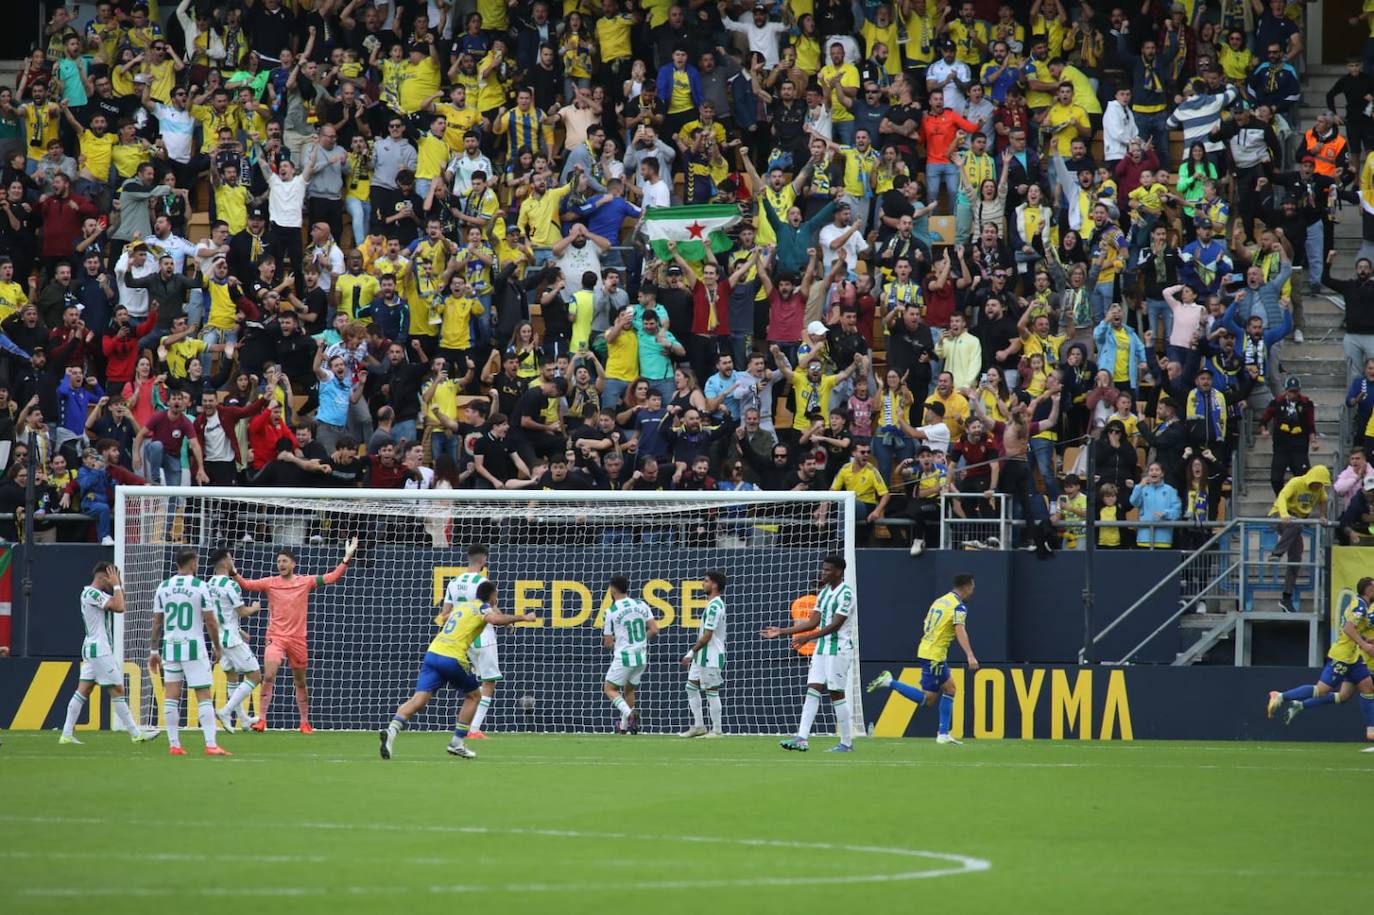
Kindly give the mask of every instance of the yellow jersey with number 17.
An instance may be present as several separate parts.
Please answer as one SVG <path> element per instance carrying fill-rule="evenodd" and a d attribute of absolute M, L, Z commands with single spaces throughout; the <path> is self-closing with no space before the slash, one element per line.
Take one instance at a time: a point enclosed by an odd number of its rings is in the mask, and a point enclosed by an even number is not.
<path fill-rule="evenodd" d="M 1339 594 L 1337 609 L 1340 627 L 1337 638 L 1328 653 L 1328 659 L 1349 664 L 1367 658 L 1358 645 L 1344 630 L 1345 623 L 1351 623 L 1359 635 L 1368 640 L 1374 630 L 1374 619 L 1371 619 L 1369 608 L 1365 601 L 1349 591 Z"/>
<path fill-rule="evenodd" d="M 925 660 L 944 662 L 947 657 L 949 646 L 954 637 L 954 627 L 965 625 L 967 609 L 962 600 L 955 592 L 951 591 L 934 601 L 926 614 L 923 629 L 923 637 L 918 648 L 918 658 Z"/>
<path fill-rule="evenodd" d="M 474 601 L 464 601 L 454 605 L 447 619 L 443 620 L 440 631 L 432 640 L 428 648 L 429 652 L 458 660 L 465 669 L 471 669 L 468 654 L 469 648 L 486 625 L 486 615 L 492 611 L 490 605 Z"/>

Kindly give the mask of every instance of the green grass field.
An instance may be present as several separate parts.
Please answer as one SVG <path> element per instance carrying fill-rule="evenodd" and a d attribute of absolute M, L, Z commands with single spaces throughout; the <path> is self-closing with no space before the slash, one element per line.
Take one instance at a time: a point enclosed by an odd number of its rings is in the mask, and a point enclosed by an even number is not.
<path fill-rule="evenodd" d="M 834 739 L 818 738 L 809 754 L 786 753 L 765 737 L 686 741 L 663 737 L 500 736 L 473 745 L 481 758 L 466 761 L 445 756 L 446 734 L 403 733 L 392 762 L 380 761 L 374 733 L 225 735 L 233 759 L 204 758 L 200 734 L 183 732 L 187 758 L 169 758 L 165 739 L 141 748 L 110 732 L 84 735 L 85 746 L 58 747 L 55 733 L 10 733 L 0 748 L 0 912 L 129 912 L 400 911 L 725 913 L 744 912 L 1290 912 L 1358 879 L 1364 868 L 1358 804 L 1374 761 L 1350 745 L 970 741 L 961 747 L 938 747 L 930 740 L 861 740 L 854 755 L 823 754 Z"/>

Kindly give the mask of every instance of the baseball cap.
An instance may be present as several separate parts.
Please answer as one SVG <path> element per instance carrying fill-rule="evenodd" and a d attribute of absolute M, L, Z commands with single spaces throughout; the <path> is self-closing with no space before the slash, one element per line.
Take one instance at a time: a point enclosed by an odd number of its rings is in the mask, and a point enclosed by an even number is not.
<path fill-rule="evenodd" d="M 1363 482 L 1363 487 L 1364 491 L 1369 492 L 1374 491 L 1374 476 L 1366 476 Z"/>
<path fill-rule="evenodd" d="M 766 4 L 759 2 L 761 3 L 755 3 L 752 10 L 757 11 L 768 12 L 768 7 Z"/>
<path fill-rule="evenodd" d="M 1204 374 L 1210 376 L 1213 374 L 1211 368 L 1205 365 L 1200 365 L 1195 373 L 1195 378 Z"/>
<path fill-rule="evenodd" d="M 683 272 L 680 266 L 675 264 L 667 267 L 667 275 L 682 275 Z"/>
<path fill-rule="evenodd" d="M 1194 221 L 1195 228 L 1205 228 L 1209 229 L 1213 228 L 1212 220 L 1204 216 L 1197 216 Z"/>
<path fill-rule="evenodd" d="M 1295 376 L 1289 376 L 1285 383 L 1285 390 L 1300 390 L 1301 386 L 1299 378 Z"/>
<path fill-rule="evenodd" d="M 822 322 L 817 320 L 809 323 L 806 329 L 808 334 L 814 336 L 824 336 L 827 332 L 827 328 Z"/>
<path fill-rule="evenodd" d="M 267 219 L 267 212 L 265 208 L 258 206 L 249 208 L 247 215 L 247 218 L 252 219 Z"/>
<path fill-rule="evenodd" d="M 925 404 L 925 408 L 935 415 L 943 418 L 946 414 L 945 405 L 938 401 L 930 401 Z"/>

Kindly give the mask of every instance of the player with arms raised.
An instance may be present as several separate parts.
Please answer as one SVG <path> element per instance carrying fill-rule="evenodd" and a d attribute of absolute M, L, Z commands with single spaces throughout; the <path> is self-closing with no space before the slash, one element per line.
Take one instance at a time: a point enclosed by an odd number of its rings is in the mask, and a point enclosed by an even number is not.
<path fill-rule="evenodd" d="M 145 733 L 137 725 L 130 711 L 123 684 L 123 675 L 114 656 L 112 645 L 113 616 L 125 612 L 125 598 L 120 574 L 113 563 L 102 561 L 93 566 L 91 582 L 81 590 L 80 605 L 85 634 L 81 650 L 81 664 L 77 689 L 70 700 L 59 744 L 81 744 L 74 734 L 75 725 L 95 685 L 99 685 L 110 692 L 112 713 L 119 726 L 130 734 L 134 744 L 151 740 L 158 732 Z"/>
<path fill-rule="evenodd" d="M 441 612 L 435 621 L 441 628 L 432 640 L 424 657 L 413 696 L 398 708 L 388 726 L 380 731 L 380 754 L 383 759 L 392 759 L 396 737 L 412 717 L 426 706 L 436 692 L 446 684 L 465 693 L 453 737 L 445 752 L 461 758 L 474 758 L 477 754 L 463 745 L 480 699 L 479 683 L 472 670 L 469 651 L 472 643 L 485 626 L 503 626 L 537 619 L 533 614 L 513 615 L 499 612 L 496 606 L 496 585 L 488 579 L 477 586 L 475 600 L 445 601 Z"/>
<path fill-rule="evenodd" d="M 924 619 L 923 637 L 917 650 L 922 670 L 920 689 L 895 680 L 889 671 L 884 671 L 868 685 L 867 692 L 873 692 L 881 688 L 889 688 L 916 703 L 930 705 L 939 704 L 939 726 L 936 742 L 940 744 L 962 744 L 950 735 L 956 687 L 948 672 L 947 657 L 950 640 L 957 640 L 964 652 L 969 670 L 978 671 L 979 664 L 971 648 L 965 625 L 967 614 L 966 602 L 973 594 L 975 583 L 971 574 L 956 574 L 952 581 L 952 590 L 932 603 Z"/>
<path fill-rule="evenodd" d="M 1316 684 L 1299 686 L 1281 693 L 1276 691 L 1269 693 L 1267 713 L 1271 719 L 1282 707 L 1284 723 L 1288 724 L 1305 709 L 1348 700 L 1357 689 L 1361 699 L 1360 706 L 1366 726 L 1366 739 L 1374 742 L 1374 683 L 1367 662 L 1374 653 L 1374 619 L 1371 615 L 1370 603 L 1374 601 L 1374 578 L 1364 577 L 1356 583 L 1355 593 L 1343 592 L 1337 608 L 1342 622 L 1339 635 L 1328 652 L 1328 660 Z"/>
<path fill-rule="evenodd" d="M 500 669 L 495 630 L 488 628 L 479 631 L 469 651 L 469 659 L 481 685 L 481 697 L 468 734 L 469 739 L 485 739 L 486 735 L 480 730 L 492 703 L 497 683 L 503 679 Z M 485 544 L 472 544 L 467 548 L 468 562 L 467 570 L 450 580 L 445 590 L 444 601 L 448 604 L 476 600 L 476 590 L 487 577 L 486 571 L 490 551 Z"/>
<path fill-rule="evenodd" d="M 611 664 L 606 673 L 603 688 L 608 699 L 621 716 L 616 733 L 638 733 L 638 717 L 635 707 L 636 690 L 647 666 L 648 641 L 658 635 L 658 626 L 651 610 L 643 601 L 629 596 L 629 582 L 627 576 L 617 575 L 611 578 L 608 586 L 613 603 L 606 613 L 603 630 L 603 647 L 613 652 Z"/>
<path fill-rule="evenodd" d="M 680 662 L 688 671 L 686 688 L 693 724 L 678 736 L 688 738 L 700 737 L 717 738 L 723 736 L 723 716 L 719 690 L 723 682 L 723 669 L 725 662 L 725 604 L 722 597 L 727 581 L 725 573 L 719 570 L 709 570 L 703 576 L 702 589 L 709 599 L 702 617 L 700 633 L 696 642 Z M 702 712 L 702 693 L 704 689 L 712 722 L 710 731 L 705 727 Z"/>
<path fill-rule="evenodd" d="M 221 548 L 212 553 L 211 560 L 214 575 L 206 582 L 215 601 L 216 617 L 220 632 L 219 644 L 222 652 L 220 664 L 225 674 L 228 698 L 225 706 L 215 713 L 225 732 L 234 733 L 233 716 L 237 710 L 242 725 L 250 727 L 259 720 L 248 714 L 244 705 L 254 688 L 262 679 L 257 659 L 246 643 L 248 637 L 240 630 L 240 618 L 255 614 L 261 610 L 260 604 L 245 605 L 240 587 L 230 576 L 234 566 L 231 552 Z"/>
<path fill-rule="evenodd" d="M 251 726 L 254 731 L 264 731 L 277 673 L 282 662 L 287 661 L 291 668 L 299 714 L 299 730 L 306 734 L 314 733 L 309 721 L 309 703 L 306 677 L 308 664 L 307 621 L 309 593 L 318 587 L 335 584 L 343 577 L 359 543 L 355 537 L 348 541 L 343 559 L 333 570 L 323 575 L 305 576 L 296 574 L 297 558 L 293 551 L 283 548 L 276 554 L 277 576 L 251 580 L 244 579 L 231 564 L 230 577 L 242 591 L 267 593 L 268 597 L 269 624 L 267 629 L 259 719 Z"/>
<path fill-rule="evenodd" d="M 153 596 L 153 618 L 148 664 L 154 675 L 161 673 L 165 683 L 164 714 L 171 755 L 185 756 L 179 738 L 180 716 L 179 702 L 184 681 L 198 707 L 199 722 L 205 738 L 205 755 L 232 756 L 216 744 L 216 722 L 212 698 L 212 661 L 205 649 L 205 634 L 210 636 L 214 661 L 221 659 L 220 636 L 215 614 L 215 602 L 204 582 L 197 577 L 198 556 L 193 548 L 180 548 L 175 555 L 177 573 L 159 585 Z"/>
<path fill-rule="evenodd" d="M 844 580 L 846 561 L 839 554 L 831 554 L 822 559 L 821 584 L 815 608 L 806 621 L 789 627 L 766 627 L 761 634 L 765 639 L 791 635 L 794 648 L 814 639 L 816 645 L 807 678 L 807 690 L 797 735 L 781 742 L 783 749 L 805 752 L 809 749 L 809 735 L 817 713 L 822 692 L 829 692 L 839 731 L 839 743 L 826 752 L 852 752 L 853 727 L 845 692 L 849 672 L 854 656 L 853 634 L 856 604 L 852 588 Z"/>

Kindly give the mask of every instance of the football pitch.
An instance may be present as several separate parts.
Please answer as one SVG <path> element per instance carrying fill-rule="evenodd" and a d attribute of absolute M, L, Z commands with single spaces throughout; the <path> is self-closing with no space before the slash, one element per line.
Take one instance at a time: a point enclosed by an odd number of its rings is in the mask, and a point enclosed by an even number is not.
<path fill-rule="evenodd" d="M 187 757 L 170 758 L 165 740 L 133 747 L 122 734 L 85 732 L 83 746 L 58 747 L 55 733 L 4 733 L 0 753 L 0 911 L 11 913 L 292 912 L 436 911 L 601 913 L 870 912 L 1290 912 L 1364 873 L 1359 806 L 1374 760 L 1356 745 L 969 741 L 962 747 L 936 746 L 932 740 L 858 740 L 855 754 L 824 754 L 834 738 L 814 738 L 809 754 L 784 753 L 771 738 L 733 737 L 715 741 L 662 737 L 499 735 L 471 744 L 481 757 L 466 761 L 445 755 L 446 733 L 402 733 L 392 762 L 379 760 L 375 733 L 223 735 L 233 759 L 203 758 L 200 732 L 182 731 Z"/>

